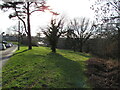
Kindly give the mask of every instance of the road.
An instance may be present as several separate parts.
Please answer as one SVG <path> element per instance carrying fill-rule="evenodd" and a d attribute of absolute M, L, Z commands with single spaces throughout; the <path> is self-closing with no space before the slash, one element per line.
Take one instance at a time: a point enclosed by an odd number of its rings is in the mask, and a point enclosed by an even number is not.
<path fill-rule="evenodd" d="M 9 61 L 9 59 L 13 53 L 17 50 L 17 45 L 14 45 L 14 46 L 5 50 L 0 51 L 0 70 L 4 64 L 5 64 L 8 59 Z"/>

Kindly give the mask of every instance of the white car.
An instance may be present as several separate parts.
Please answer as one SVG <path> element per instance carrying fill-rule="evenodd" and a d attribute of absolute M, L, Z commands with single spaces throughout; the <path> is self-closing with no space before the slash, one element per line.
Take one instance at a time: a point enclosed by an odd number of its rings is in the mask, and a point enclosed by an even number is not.
<path fill-rule="evenodd" d="M 0 43 L 0 50 L 5 50 L 6 48 L 5 44 Z"/>
<path fill-rule="evenodd" d="M 10 43 L 7 43 L 5 46 L 8 48 L 12 46 Z"/>

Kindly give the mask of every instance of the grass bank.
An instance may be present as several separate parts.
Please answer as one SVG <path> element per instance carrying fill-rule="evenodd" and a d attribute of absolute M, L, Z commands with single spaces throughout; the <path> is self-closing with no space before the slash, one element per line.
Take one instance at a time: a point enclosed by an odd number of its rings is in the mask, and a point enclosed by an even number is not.
<path fill-rule="evenodd" d="M 18 43 L 19 42 L 10 41 L 6 41 L 9 43 L 14 43 L 12 44 L 17 45 Z"/>
<path fill-rule="evenodd" d="M 85 63 L 84 61 L 88 60 L 90 57 L 90 55 L 77 52 L 75 54 L 73 51 L 65 50 L 57 50 L 57 52 L 55 55 L 53 52 L 52 54 L 50 49 L 46 47 L 33 47 L 33 49 L 31 50 L 27 50 L 27 47 L 21 47 L 21 50 L 15 52 L 13 57 L 10 58 L 10 59 L 3 68 L 2 74 L 3 78 L 3 88 L 21 87 L 26 88 L 73 88 L 77 87 L 82 88 L 88 88 L 89 86 L 86 81 L 88 80 L 84 74 L 85 69 L 86 71 Z"/>

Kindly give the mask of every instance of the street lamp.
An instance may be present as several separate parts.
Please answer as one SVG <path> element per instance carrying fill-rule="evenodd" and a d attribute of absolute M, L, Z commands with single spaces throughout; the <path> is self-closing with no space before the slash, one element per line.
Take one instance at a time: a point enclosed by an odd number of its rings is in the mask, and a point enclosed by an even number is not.
<path fill-rule="evenodd" d="M 3 36 L 5 33 L 6 32 L 2 32 L 1 35 L 2 39 L 1 37 L 2 40 L 0 40 L 1 41 L 3 42 Z"/>
<path fill-rule="evenodd" d="M 18 50 L 20 50 L 20 21 L 18 19 Z"/>

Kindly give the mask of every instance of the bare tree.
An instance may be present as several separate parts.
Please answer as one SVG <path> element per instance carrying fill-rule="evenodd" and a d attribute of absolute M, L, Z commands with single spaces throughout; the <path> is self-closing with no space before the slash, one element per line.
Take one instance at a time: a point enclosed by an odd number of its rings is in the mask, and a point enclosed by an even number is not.
<path fill-rule="evenodd" d="M 77 43 L 75 47 L 78 47 L 80 52 L 82 52 L 82 49 L 84 44 L 92 35 L 95 28 L 95 26 L 93 22 L 90 22 L 90 20 L 85 18 L 76 19 L 78 18 L 74 19 L 74 20 L 70 22 L 69 28 L 74 31 L 73 32 L 74 37 L 77 41 Z"/>
<path fill-rule="evenodd" d="M 105 22 L 103 23 L 110 21 L 112 18 L 112 22 L 115 18 L 116 19 L 120 18 L 120 1 L 118 0 L 96 0 L 94 4 L 90 7 L 93 11 L 94 9 L 96 21 L 100 22 L 98 23 Z"/>
<path fill-rule="evenodd" d="M 74 29 L 70 29 L 72 28 L 68 25 L 67 27 L 66 34 L 66 40 L 65 45 L 67 49 L 73 49 L 74 53 L 76 50 L 76 40 L 77 42 L 76 38 L 76 34 L 74 33 Z"/>
<path fill-rule="evenodd" d="M 56 19 L 52 19 L 50 25 L 48 26 L 46 31 L 43 31 L 43 32 L 46 36 L 51 48 L 52 52 L 54 52 L 55 54 L 56 50 L 56 49 L 59 37 L 66 32 L 64 31 L 63 26 L 64 22 L 63 19 L 58 20 Z"/>
<path fill-rule="evenodd" d="M 91 9 L 95 11 L 96 19 L 98 22 L 98 23 L 102 22 L 102 24 L 106 24 L 104 23 L 108 24 L 106 26 L 106 30 L 103 32 L 107 31 L 105 32 L 108 33 L 108 36 L 113 36 L 113 38 L 115 37 L 118 42 L 118 53 L 120 53 L 120 46 L 119 48 L 120 44 L 120 0 L 96 0 L 95 5 L 94 3 L 91 7 Z M 112 26 L 112 28 L 113 28 L 111 33 L 109 33 L 111 29 L 109 28 L 108 27 L 108 26 Z M 118 55 L 118 58 L 120 58 L 120 55 Z M 111 35 L 114 33 L 115 33 L 117 34 Z M 117 33 L 116 32 L 117 30 Z"/>
<path fill-rule="evenodd" d="M 54 14 L 58 14 L 52 11 L 51 12 L 51 8 L 50 10 L 48 5 L 47 7 L 46 4 L 45 0 L 41 0 L 38 2 L 4 2 L 1 6 L 0 4 L 1 8 L 2 9 L 6 10 L 7 9 L 11 9 L 15 11 L 13 13 L 9 15 L 9 18 L 17 17 L 18 19 L 22 21 L 24 25 L 25 31 L 28 37 L 28 49 L 32 49 L 32 46 L 31 41 L 32 43 L 31 34 L 31 29 L 30 18 L 31 14 L 37 11 L 41 11 L 44 12 L 45 10 L 49 10 L 50 12 L 50 13 Z"/>
<path fill-rule="evenodd" d="M 36 37 L 38 38 L 38 41 L 41 41 L 41 33 L 42 35 L 41 31 L 40 31 L 36 33 Z"/>
<path fill-rule="evenodd" d="M 120 0 L 96 0 L 96 1 L 91 7 L 92 10 L 94 10 L 96 19 L 98 21 L 98 25 L 99 23 L 106 24 L 104 23 L 108 24 L 105 26 L 107 27 L 111 25 L 112 29 L 114 27 L 113 33 L 115 30 L 115 32 L 118 31 L 118 38 L 120 38 Z M 107 28 L 106 31 L 108 30 Z"/>

